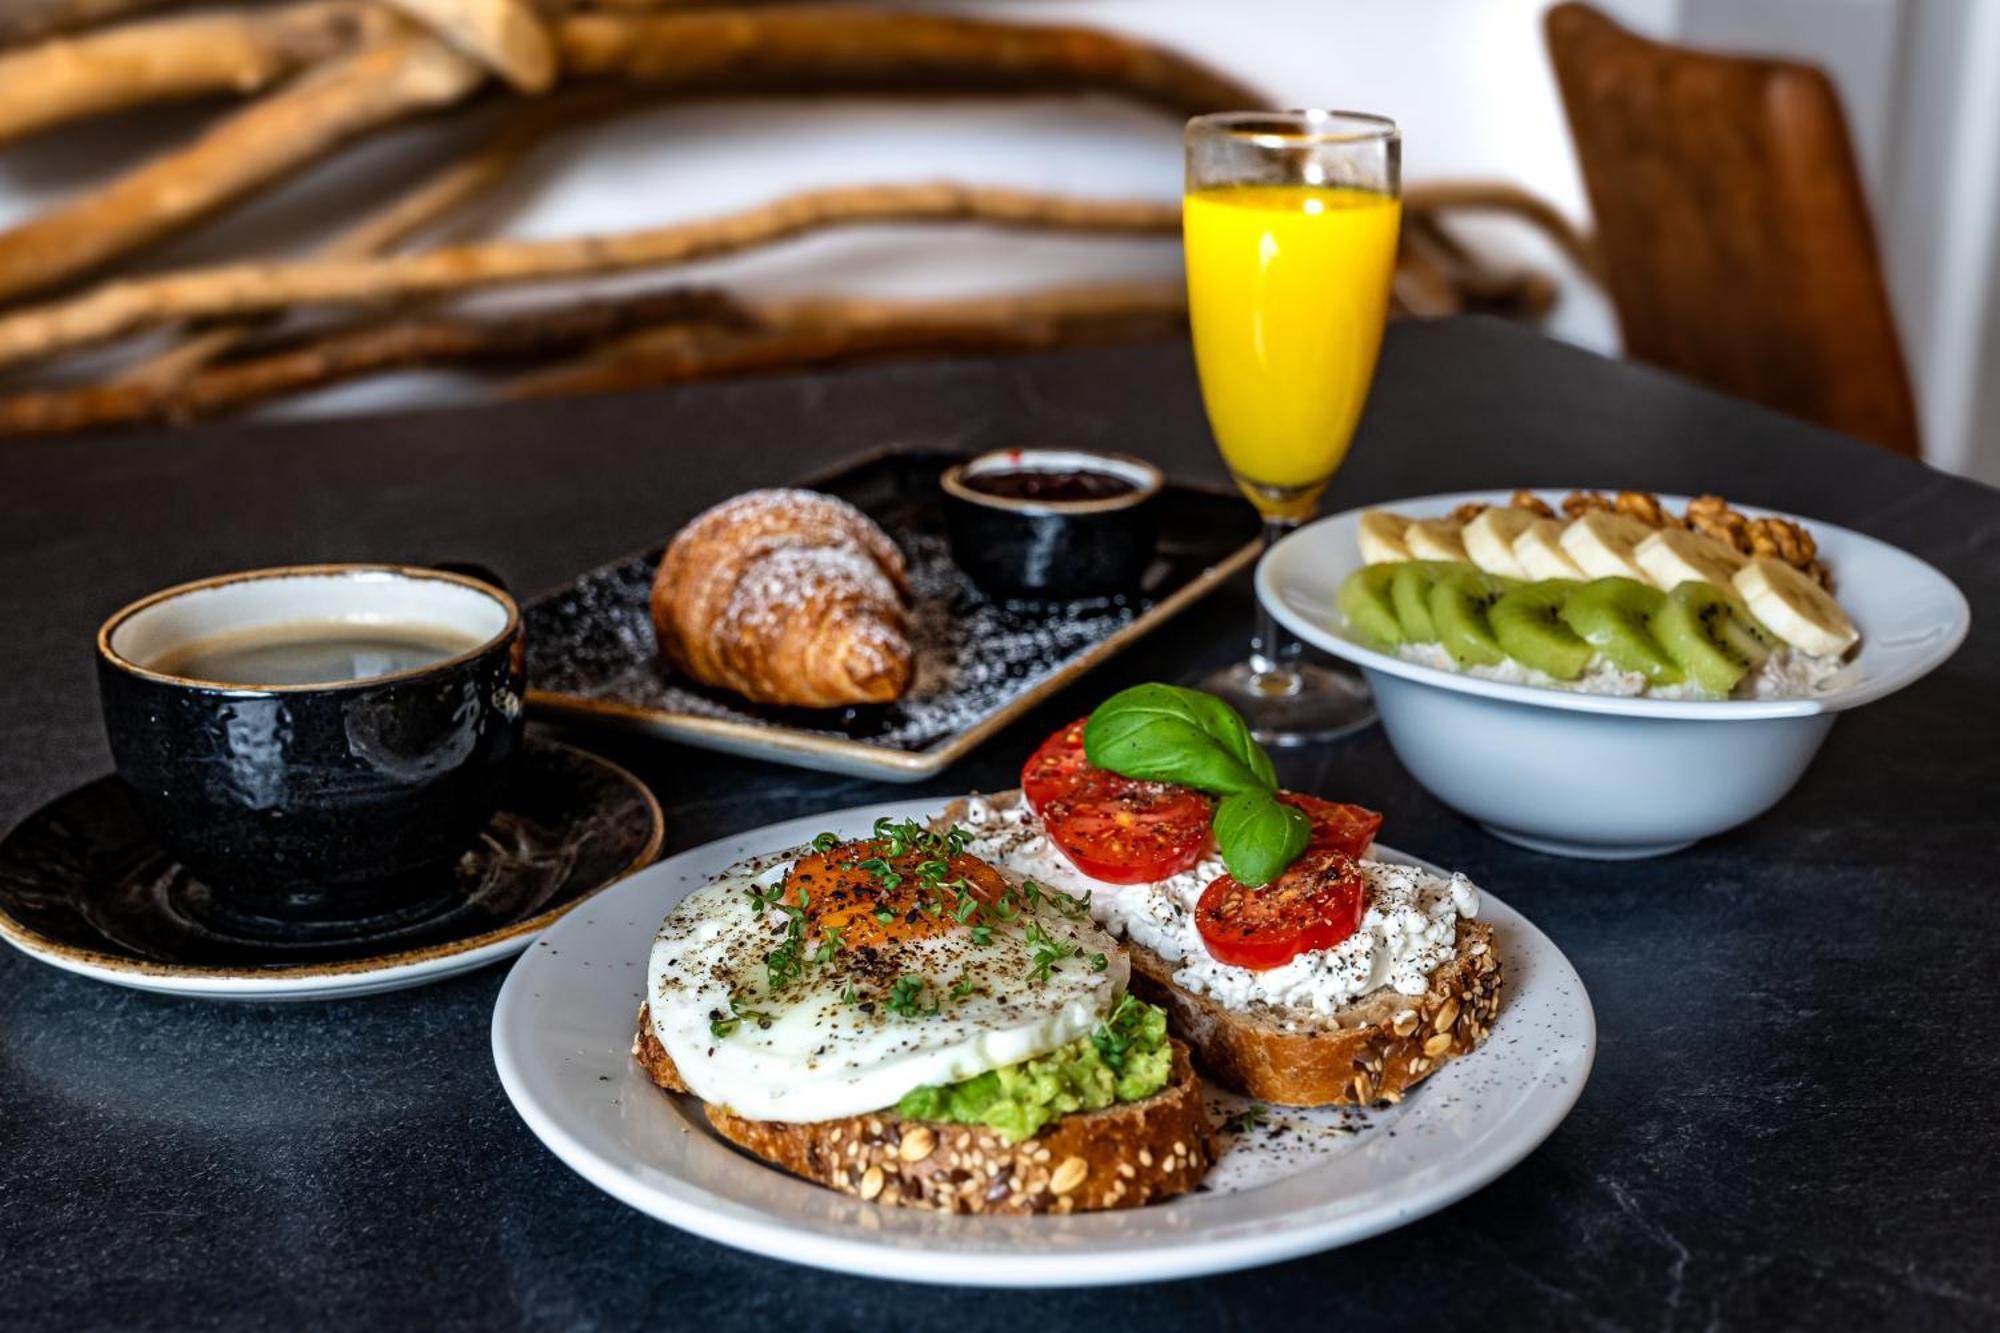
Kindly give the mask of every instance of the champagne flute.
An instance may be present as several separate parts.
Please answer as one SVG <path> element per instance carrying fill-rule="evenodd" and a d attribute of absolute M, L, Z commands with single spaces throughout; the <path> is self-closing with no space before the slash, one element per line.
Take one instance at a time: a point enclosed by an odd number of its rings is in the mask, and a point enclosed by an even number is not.
<path fill-rule="evenodd" d="M 1347 452 L 1373 377 L 1394 270 L 1400 221 L 1400 136 L 1392 120 L 1356 112 L 1308 111 L 1226 113 L 1196 117 L 1187 125 L 1184 239 L 1194 349 L 1209 423 L 1236 483 L 1263 517 L 1266 546 L 1313 515 L 1324 490 Z M 1359 676 L 1310 664 L 1260 603 L 1249 659 L 1201 683 L 1237 708 L 1265 744 L 1290 745 L 1345 734 L 1374 720 L 1373 700 Z"/>

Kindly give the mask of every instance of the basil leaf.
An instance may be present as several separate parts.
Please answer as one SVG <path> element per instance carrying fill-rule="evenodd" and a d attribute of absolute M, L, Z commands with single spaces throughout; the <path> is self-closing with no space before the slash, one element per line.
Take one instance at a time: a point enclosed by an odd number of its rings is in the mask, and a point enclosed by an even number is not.
<path fill-rule="evenodd" d="M 1228 795 L 1218 804 L 1213 825 L 1218 849 L 1232 877 L 1246 886 L 1259 887 L 1277 878 L 1306 847 L 1312 824 L 1303 811 L 1284 803 L 1267 790 Z"/>
<path fill-rule="evenodd" d="M 1263 787 L 1275 789 L 1277 785 L 1275 771 L 1269 756 L 1255 740 L 1248 726 L 1237 712 L 1222 700 L 1205 692 L 1167 687 L 1174 690 L 1199 717 L 1204 732 L 1236 758 L 1259 779 Z"/>
<path fill-rule="evenodd" d="M 1092 713 L 1085 727 L 1085 755 L 1095 765 L 1131 778 L 1169 782 L 1220 795 L 1271 790 L 1275 784 L 1270 763 L 1233 710 L 1212 696 L 1157 683 L 1147 683 L 1119 692 Z"/>
<path fill-rule="evenodd" d="M 1150 682 L 1119 692 L 1093 712 L 1085 725 L 1085 752 L 1091 764 L 1131 778 L 1171 783 L 1222 796 L 1212 823 L 1218 847 L 1231 875 L 1245 885 L 1260 886 L 1273 880 L 1302 852 L 1310 836 L 1310 820 L 1300 811 L 1277 800 L 1274 767 L 1237 712 L 1211 694 Z"/>

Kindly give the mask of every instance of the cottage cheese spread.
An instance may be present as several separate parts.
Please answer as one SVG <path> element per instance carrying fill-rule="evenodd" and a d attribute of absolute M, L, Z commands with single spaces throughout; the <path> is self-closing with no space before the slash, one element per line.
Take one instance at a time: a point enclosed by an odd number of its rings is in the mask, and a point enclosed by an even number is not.
<path fill-rule="evenodd" d="M 1425 993 L 1431 971 L 1454 959 L 1458 920 L 1478 915 L 1477 888 L 1461 874 L 1442 879 L 1413 868 L 1369 860 L 1360 863 L 1368 879 L 1368 905 L 1357 931 L 1333 948 L 1304 953 L 1277 969 L 1253 970 L 1219 963 L 1207 954 L 1193 917 L 1202 890 L 1227 870 L 1212 852 L 1188 870 L 1157 883 L 1112 886 L 1082 875 L 1049 840 L 1042 826 L 1016 792 L 990 798 L 973 798 L 957 822 L 973 836 L 967 850 L 1013 873 L 1090 899 L 1092 915 L 1111 932 L 1178 964 L 1172 980 L 1186 990 L 1207 994 L 1231 1009 L 1259 1003 L 1329 1014 L 1383 985 L 1410 997 Z"/>
<path fill-rule="evenodd" d="M 1397 653 L 1404 661 L 1502 683 L 1534 686 L 1594 694 L 1667 699 L 1707 699 L 1715 697 L 1692 685 L 1651 686 L 1643 673 L 1623 671 L 1603 658 L 1595 659 L 1580 678 L 1562 681 L 1510 658 L 1496 665 L 1460 667 L 1440 643 L 1408 643 L 1398 646 Z M 1781 647 L 1740 681 L 1730 697 L 1740 699 L 1774 699 L 1810 697 L 1827 691 L 1845 665 L 1840 658 L 1807 654 Z"/>

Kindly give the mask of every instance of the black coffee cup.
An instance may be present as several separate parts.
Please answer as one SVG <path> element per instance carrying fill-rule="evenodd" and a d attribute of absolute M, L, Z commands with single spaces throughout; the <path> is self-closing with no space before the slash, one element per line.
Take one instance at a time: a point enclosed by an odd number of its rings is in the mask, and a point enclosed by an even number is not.
<path fill-rule="evenodd" d="M 466 851 L 494 813 L 523 733 L 524 655 L 520 611 L 508 594 L 480 580 L 434 569 L 381 565 L 313 565 L 249 571 L 168 588 L 111 615 L 97 634 L 97 668 L 106 731 L 118 771 L 162 844 L 240 912 L 282 920 L 354 919 L 392 910 Z M 359 665 L 326 679 L 292 679 L 282 671 L 308 672 L 337 651 Z"/>

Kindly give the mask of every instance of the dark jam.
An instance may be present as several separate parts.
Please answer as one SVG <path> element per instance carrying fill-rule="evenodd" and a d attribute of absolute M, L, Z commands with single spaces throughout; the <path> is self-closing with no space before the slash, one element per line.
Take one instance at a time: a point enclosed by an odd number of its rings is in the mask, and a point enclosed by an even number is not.
<path fill-rule="evenodd" d="M 1112 473 L 1085 469 L 1045 470 L 1016 469 L 980 472 L 962 478 L 966 489 L 1004 499 L 1047 502 L 1075 502 L 1108 500 L 1132 494 L 1139 488 L 1129 479 Z"/>

